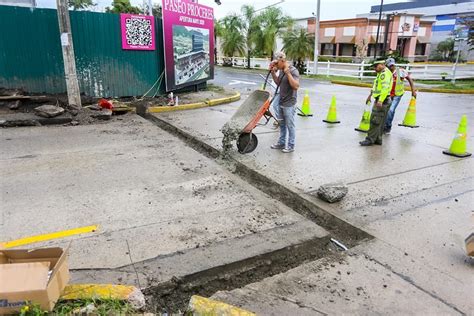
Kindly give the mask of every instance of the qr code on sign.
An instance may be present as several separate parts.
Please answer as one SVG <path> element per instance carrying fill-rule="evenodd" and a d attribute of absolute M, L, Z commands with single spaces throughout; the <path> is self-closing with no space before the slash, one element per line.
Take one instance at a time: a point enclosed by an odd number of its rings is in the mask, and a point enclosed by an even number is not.
<path fill-rule="evenodd" d="M 126 30 L 126 40 L 128 45 L 139 46 L 152 46 L 152 28 L 151 21 L 148 19 L 130 17 L 126 19 L 126 24 L 125 22 Z"/>

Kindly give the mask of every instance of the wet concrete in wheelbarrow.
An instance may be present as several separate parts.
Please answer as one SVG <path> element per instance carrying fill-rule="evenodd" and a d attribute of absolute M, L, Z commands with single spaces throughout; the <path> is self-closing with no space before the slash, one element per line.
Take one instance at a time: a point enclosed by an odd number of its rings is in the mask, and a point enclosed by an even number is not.
<path fill-rule="evenodd" d="M 229 121 L 225 123 L 221 130 L 223 135 L 222 142 L 222 157 L 226 159 L 230 158 L 230 152 L 233 146 L 232 142 L 238 139 L 241 134 L 244 133 L 244 130 L 252 121 L 261 119 L 257 116 L 260 109 L 264 106 L 265 102 L 269 99 L 270 95 L 267 91 L 261 90 L 256 90 L 248 96 L 243 103 L 232 116 Z"/>
<path fill-rule="evenodd" d="M 243 260 L 232 261 L 227 264 L 200 271 L 151 286 L 145 292 L 148 298 L 152 311 L 166 310 L 171 311 L 184 310 L 191 295 L 200 294 L 208 297 L 218 291 L 240 288 L 246 285 L 289 270 L 307 262 L 312 261 L 343 250 L 329 240 L 333 238 L 349 248 L 353 247 L 372 238 L 369 234 L 355 227 L 320 207 L 295 191 L 282 185 L 240 162 L 232 158 L 223 156 L 221 151 L 199 140 L 187 132 L 172 125 L 154 115 L 147 114 L 143 116 L 158 126 L 183 140 L 186 144 L 205 156 L 215 159 L 221 166 L 235 174 L 255 188 L 288 207 L 325 230 L 330 234 L 323 238 L 315 238 L 285 246 L 275 250 L 251 256 Z M 303 231 L 295 232 L 295 236 L 304 235 Z M 229 248 L 228 252 L 235 252 L 235 248 Z M 257 237 L 256 243 L 263 241 Z M 189 259 L 199 261 L 199 257 Z"/>

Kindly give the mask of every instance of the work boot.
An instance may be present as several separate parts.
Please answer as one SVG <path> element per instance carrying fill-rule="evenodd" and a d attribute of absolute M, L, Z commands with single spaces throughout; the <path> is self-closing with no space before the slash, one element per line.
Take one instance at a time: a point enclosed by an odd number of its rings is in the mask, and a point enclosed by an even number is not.
<path fill-rule="evenodd" d="M 271 145 L 271 149 L 284 149 L 285 147 L 285 145 L 277 143 L 278 144 L 275 144 Z"/>
<path fill-rule="evenodd" d="M 360 142 L 360 145 L 363 146 L 371 146 L 373 145 L 372 141 L 368 140 L 370 139 L 365 139 L 365 140 Z"/>

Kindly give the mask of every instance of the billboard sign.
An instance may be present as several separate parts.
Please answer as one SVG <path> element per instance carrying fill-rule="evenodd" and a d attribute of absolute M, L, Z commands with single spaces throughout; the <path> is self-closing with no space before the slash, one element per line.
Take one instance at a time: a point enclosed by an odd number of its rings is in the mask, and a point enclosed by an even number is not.
<path fill-rule="evenodd" d="M 214 77 L 214 19 L 213 8 L 201 5 L 191 0 L 163 0 L 162 11 L 163 21 L 165 68 L 166 87 L 167 91 L 172 91 L 184 87 L 204 82 Z"/>
<path fill-rule="evenodd" d="M 120 14 L 121 27 L 122 49 L 127 50 L 155 50 L 156 45 L 155 42 L 155 21 L 153 16 L 149 16 L 128 14 Z"/>

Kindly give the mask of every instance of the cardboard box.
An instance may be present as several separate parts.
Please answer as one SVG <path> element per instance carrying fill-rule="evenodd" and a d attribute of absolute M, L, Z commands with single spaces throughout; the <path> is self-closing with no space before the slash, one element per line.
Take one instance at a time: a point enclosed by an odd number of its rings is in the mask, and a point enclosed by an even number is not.
<path fill-rule="evenodd" d="M 472 233 L 465 239 L 466 251 L 467 255 L 473 257 L 474 257 L 474 233 Z"/>
<path fill-rule="evenodd" d="M 53 309 L 62 292 L 69 281 L 70 277 L 68 268 L 67 251 L 60 248 L 44 248 L 32 250 L 0 250 L 0 314 L 9 314 L 17 312 L 29 302 L 40 305 L 43 310 L 50 311 Z"/>

